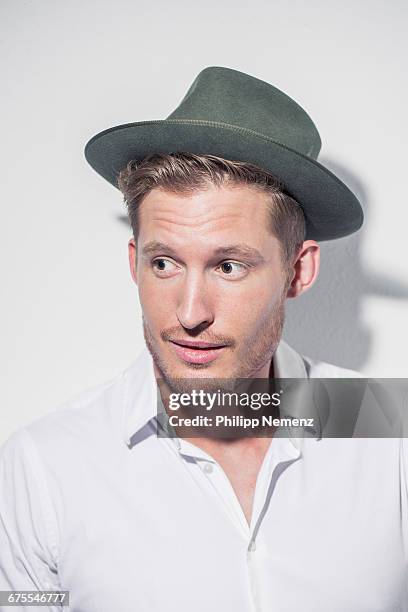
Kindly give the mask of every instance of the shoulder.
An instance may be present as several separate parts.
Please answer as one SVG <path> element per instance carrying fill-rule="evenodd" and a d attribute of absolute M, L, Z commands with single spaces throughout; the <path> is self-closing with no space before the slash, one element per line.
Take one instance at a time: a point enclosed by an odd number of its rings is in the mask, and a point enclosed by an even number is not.
<path fill-rule="evenodd" d="M 313 359 L 306 355 L 299 353 L 282 338 L 274 356 L 274 364 L 278 373 L 278 377 L 289 377 L 301 378 L 305 377 L 312 378 L 364 378 L 364 375 L 354 370 L 341 367 L 321 360 Z"/>
<path fill-rule="evenodd" d="M 305 355 L 301 355 L 303 360 L 309 377 L 312 378 L 364 378 L 363 374 L 355 370 L 341 367 L 331 363 L 313 359 Z"/>
<path fill-rule="evenodd" d="M 2 454 L 19 451 L 23 456 L 34 446 L 39 452 L 41 456 L 56 457 L 67 453 L 71 455 L 86 445 L 101 446 L 114 435 L 116 428 L 120 436 L 121 412 L 123 404 L 124 384 L 128 371 L 136 362 L 105 381 L 83 390 L 74 396 L 56 406 L 48 413 L 29 422 L 12 433 L 1 446 Z"/>
<path fill-rule="evenodd" d="M 122 373 L 110 379 L 82 391 L 73 397 L 57 406 L 50 412 L 44 416 L 29 423 L 25 429 L 35 437 L 57 436 L 61 435 L 69 437 L 81 434 L 85 435 L 100 432 L 103 428 L 108 426 L 109 422 L 112 403 L 119 403 L 121 393 L 121 380 L 124 374 Z"/>

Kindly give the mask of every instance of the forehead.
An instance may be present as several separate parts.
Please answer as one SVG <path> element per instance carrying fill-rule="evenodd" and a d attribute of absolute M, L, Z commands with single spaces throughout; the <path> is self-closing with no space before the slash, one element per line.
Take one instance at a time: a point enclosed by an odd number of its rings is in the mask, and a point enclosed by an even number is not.
<path fill-rule="evenodd" d="M 260 243 L 273 237 L 270 226 L 269 210 L 270 202 L 269 195 L 257 188 L 246 185 L 211 186 L 189 193 L 174 193 L 157 188 L 148 193 L 139 206 L 139 238 L 141 242 L 152 239 L 169 240 L 173 242 L 191 242 L 195 243 L 199 240 L 206 240 L 208 245 L 226 240 L 242 240 Z"/>

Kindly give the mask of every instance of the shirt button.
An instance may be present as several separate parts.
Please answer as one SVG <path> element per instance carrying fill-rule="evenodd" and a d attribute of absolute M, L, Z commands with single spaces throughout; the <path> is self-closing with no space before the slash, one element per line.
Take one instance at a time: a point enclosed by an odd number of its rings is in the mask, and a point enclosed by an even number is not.
<path fill-rule="evenodd" d="M 205 463 L 203 467 L 204 472 L 208 474 L 212 473 L 213 469 L 213 467 L 211 463 Z"/>
<path fill-rule="evenodd" d="M 256 542 L 252 540 L 251 540 L 248 547 L 249 552 L 254 552 L 256 549 Z"/>

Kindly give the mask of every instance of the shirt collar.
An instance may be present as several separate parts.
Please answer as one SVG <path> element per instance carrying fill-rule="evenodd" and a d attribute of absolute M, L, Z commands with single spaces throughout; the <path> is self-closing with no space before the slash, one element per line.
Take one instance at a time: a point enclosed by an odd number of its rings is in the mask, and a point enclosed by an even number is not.
<path fill-rule="evenodd" d="M 153 365 L 153 360 L 146 346 L 139 356 L 124 372 L 124 406 L 123 437 L 126 444 L 130 446 L 132 436 L 142 429 L 150 420 L 156 416 L 157 410 L 157 388 Z"/>
<path fill-rule="evenodd" d="M 301 355 L 298 353 L 283 340 L 281 340 L 277 348 L 273 357 L 273 366 L 275 378 L 307 378 L 308 374 L 306 368 L 305 363 Z"/>
<path fill-rule="evenodd" d="M 138 357 L 124 372 L 124 402 L 123 437 L 124 441 L 129 447 L 132 437 L 139 431 L 152 419 L 157 415 L 157 387 L 152 358 L 146 346 Z M 279 378 L 307 378 L 308 374 L 302 356 L 289 346 L 285 341 L 281 340 L 273 357 L 274 377 Z"/>

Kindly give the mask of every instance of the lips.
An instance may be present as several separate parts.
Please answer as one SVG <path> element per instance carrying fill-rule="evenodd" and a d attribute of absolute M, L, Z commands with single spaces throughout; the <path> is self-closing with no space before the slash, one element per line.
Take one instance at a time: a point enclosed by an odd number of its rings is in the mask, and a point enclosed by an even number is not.
<path fill-rule="evenodd" d="M 227 347 L 224 345 L 199 341 L 175 340 L 170 342 L 175 352 L 180 359 L 187 363 L 202 364 L 209 363 L 215 360 Z"/>
<path fill-rule="evenodd" d="M 225 345 L 218 343 L 211 343 L 203 341 L 178 340 L 172 340 L 172 342 L 176 344 L 181 346 L 185 346 L 191 348 L 205 349 L 214 348 L 219 348 L 225 346 Z"/>

